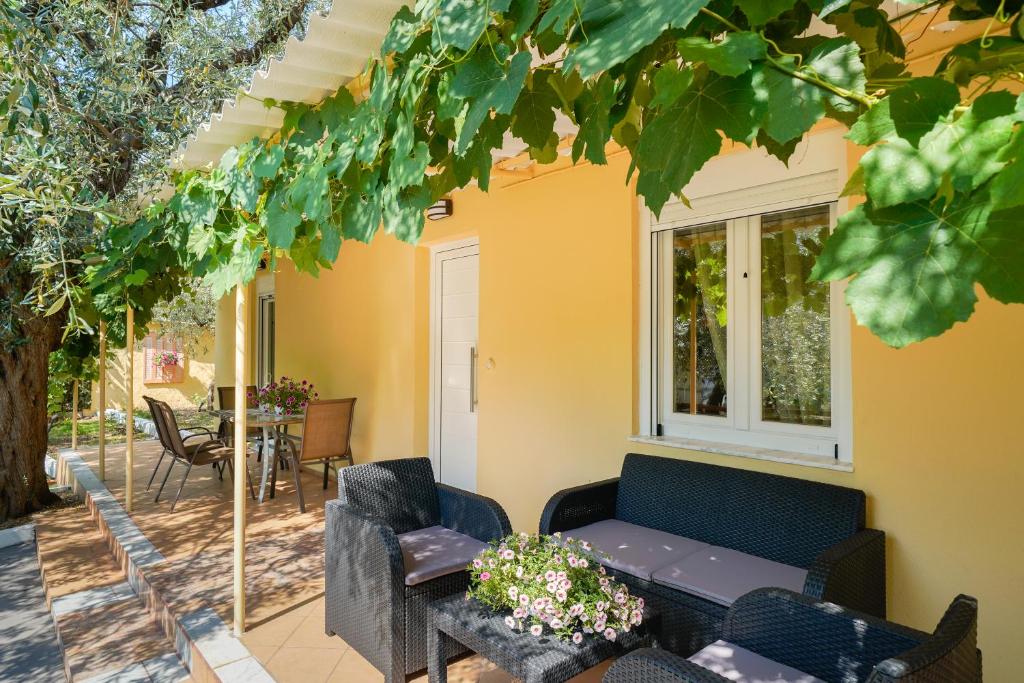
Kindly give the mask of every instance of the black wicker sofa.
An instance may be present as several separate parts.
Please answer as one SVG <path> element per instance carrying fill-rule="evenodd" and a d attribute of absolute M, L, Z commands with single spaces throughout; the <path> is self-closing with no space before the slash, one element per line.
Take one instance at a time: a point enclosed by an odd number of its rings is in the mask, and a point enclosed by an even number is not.
<path fill-rule="evenodd" d="M 780 587 L 885 618 L 885 540 L 883 532 L 865 528 L 865 496 L 863 491 L 805 480 L 655 456 L 627 454 L 618 478 L 564 490 L 551 497 L 542 514 L 540 532 L 582 538 L 608 557 L 604 562 L 609 572 L 661 613 L 661 647 L 687 656 L 720 638 L 723 620 L 730 605 L 743 594 L 761 587 Z"/>
<path fill-rule="evenodd" d="M 953 600 L 933 633 L 925 633 L 783 589 L 758 589 L 739 598 L 728 610 L 721 639 L 686 658 L 656 649 L 641 649 L 619 659 L 606 673 L 603 683 L 725 683 L 729 681 L 772 681 L 795 683 L 979 683 L 982 679 L 982 654 L 977 648 L 977 601 L 963 594 Z"/>

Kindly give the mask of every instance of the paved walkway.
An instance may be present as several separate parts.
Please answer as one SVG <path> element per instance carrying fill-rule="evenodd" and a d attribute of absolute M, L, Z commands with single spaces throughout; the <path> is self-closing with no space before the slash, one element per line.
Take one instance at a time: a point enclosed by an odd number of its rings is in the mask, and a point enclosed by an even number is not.
<path fill-rule="evenodd" d="M 0 644 L 0 681 L 30 681 L 34 683 L 67 682 L 52 618 L 45 599 L 34 540 L 0 548 Z"/>

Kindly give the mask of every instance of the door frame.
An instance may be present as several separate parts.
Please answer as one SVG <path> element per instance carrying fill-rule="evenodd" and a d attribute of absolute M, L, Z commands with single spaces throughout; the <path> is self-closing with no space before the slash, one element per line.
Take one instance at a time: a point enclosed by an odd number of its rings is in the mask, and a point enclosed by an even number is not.
<path fill-rule="evenodd" d="M 267 335 L 267 321 L 265 317 L 265 304 L 271 301 L 274 305 L 274 336 L 276 336 L 276 299 L 275 294 L 272 290 L 258 295 L 256 305 L 256 344 L 257 348 L 256 359 L 256 386 L 264 386 L 267 380 L 266 372 L 269 368 L 263 367 L 268 364 L 274 367 L 275 363 L 274 355 L 276 348 L 276 339 Z M 269 377 L 270 381 L 274 381 L 274 377 Z"/>
<path fill-rule="evenodd" d="M 440 344 L 442 301 L 439 275 L 442 261 L 459 256 L 455 253 L 474 247 L 479 255 L 479 237 L 473 237 L 438 243 L 430 246 L 429 301 L 429 393 L 428 456 L 433 467 L 435 479 L 440 481 L 441 469 L 440 465 L 441 437 L 440 421 L 441 385 L 439 380 L 441 359 Z M 478 330 L 479 328 L 479 308 L 478 310 Z"/>

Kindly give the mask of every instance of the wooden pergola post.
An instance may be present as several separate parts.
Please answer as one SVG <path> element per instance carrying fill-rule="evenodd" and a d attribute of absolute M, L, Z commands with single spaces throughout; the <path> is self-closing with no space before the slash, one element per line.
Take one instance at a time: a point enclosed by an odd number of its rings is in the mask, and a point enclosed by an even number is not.
<path fill-rule="evenodd" d="M 98 461 L 99 477 L 101 481 L 105 481 L 105 422 L 106 400 L 106 323 L 101 320 L 99 326 L 98 393 Z"/>
<path fill-rule="evenodd" d="M 77 451 L 78 445 L 78 421 L 79 399 L 79 380 L 74 378 L 72 388 L 73 392 L 72 405 L 71 445 L 72 450 Z"/>
<path fill-rule="evenodd" d="M 234 509 L 234 549 L 233 560 L 234 634 L 240 638 L 245 630 L 246 609 L 245 576 L 246 502 L 246 410 L 247 406 L 246 387 L 246 346 L 247 330 L 246 287 L 240 282 L 236 288 L 235 303 L 235 362 L 234 477 L 233 481 Z"/>
<path fill-rule="evenodd" d="M 134 327 L 134 310 L 129 304 L 126 308 L 126 347 L 127 355 L 126 382 L 126 417 L 125 421 L 126 435 L 125 462 L 125 510 L 130 513 L 133 511 L 134 485 L 133 467 L 134 463 Z"/>

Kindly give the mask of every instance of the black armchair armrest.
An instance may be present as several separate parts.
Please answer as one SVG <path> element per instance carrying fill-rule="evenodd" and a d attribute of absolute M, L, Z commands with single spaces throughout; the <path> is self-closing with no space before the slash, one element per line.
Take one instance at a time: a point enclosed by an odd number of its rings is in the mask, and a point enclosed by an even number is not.
<path fill-rule="evenodd" d="M 338 500 L 327 501 L 325 516 L 325 559 L 326 631 L 341 636 L 346 642 L 383 672 L 391 672 L 394 677 L 387 680 L 401 680 L 405 673 L 401 651 L 405 644 L 404 593 L 404 563 L 396 534 L 385 522 Z"/>
<path fill-rule="evenodd" d="M 808 572 L 803 591 L 807 595 L 817 599 L 836 603 L 883 618 L 886 614 L 886 565 L 884 532 L 872 529 L 865 529 L 821 552 Z"/>
<path fill-rule="evenodd" d="M 492 499 L 444 484 L 438 483 L 437 488 L 441 514 L 441 523 L 445 527 L 472 537 L 485 543 L 502 538 L 511 533 L 511 526 L 508 518 L 501 505 Z"/>
<path fill-rule="evenodd" d="M 889 657 L 917 646 L 928 638 L 928 634 L 895 624 L 867 614 L 780 588 L 761 588 L 743 595 L 730 607 L 723 624 L 722 639 L 778 662 L 826 680 L 867 680 L 875 664 Z"/>
<path fill-rule="evenodd" d="M 618 659 L 609 669 L 603 678 L 603 683 L 722 683 L 728 680 L 712 671 L 664 650 L 647 648 L 637 650 Z"/>
<path fill-rule="evenodd" d="M 619 478 L 615 478 L 560 491 L 552 496 L 546 505 L 541 518 L 539 530 L 541 534 L 551 534 L 576 528 L 602 520 L 614 518 Z"/>
<path fill-rule="evenodd" d="M 982 663 L 981 652 L 977 648 L 977 602 L 974 598 L 960 594 L 945 612 L 932 638 L 912 649 L 890 658 L 876 665 L 877 680 L 888 681 L 924 682 L 929 681 L 961 681 L 965 683 L 979 683 L 982 679 Z"/>

